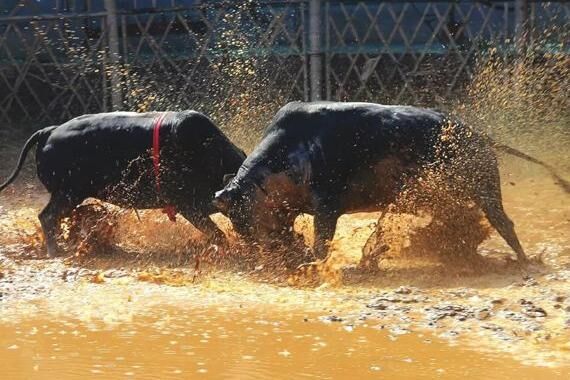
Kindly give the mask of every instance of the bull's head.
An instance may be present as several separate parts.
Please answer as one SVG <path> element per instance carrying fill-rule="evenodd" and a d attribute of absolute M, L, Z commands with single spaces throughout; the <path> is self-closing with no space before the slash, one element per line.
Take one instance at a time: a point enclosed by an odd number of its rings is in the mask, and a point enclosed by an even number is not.
<path fill-rule="evenodd" d="M 252 222 L 253 216 L 251 211 L 252 205 L 252 195 L 245 187 L 230 180 L 222 190 L 216 192 L 213 200 L 213 204 L 216 209 L 228 217 L 231 221 L 235 230 L 242 236 L 247 238 L 252 236 Z"/>
<path fill-rule="evenodd" d="M 295 218 L 305 206 L 310 197 L 306 188 L 298 186 L 284 173 L 270 175 L 260 184 L 231 181 L 223 190 L 216 192 L 213 202 L 214 206 L 231 220 L 235 230 L 246 240 L 253 240 L 259 243 L 266 243 L 286 239 L 293 235 L 292 228 Z"/>
<path fill-rule="evenodd" d="M 221 212 L 228 216 L 237 232 L 245 238 L 252 238 L 256 241 L 272 240 L 277 235 L 282 236 L 287 233 L 292 233 L 292 227 L 295 217 L 308 201 L 308 182 L 306 172 L 310 173 L 307 163 L 308 156 L 302 146 L 290 149 L 287 138 L 278 133 L 268 134 L 264 139 L 247 158 L 238 171 L 237 175 L 226 184 L 223 190 L 216 192 L 213 202 L 214 206 Z"/>

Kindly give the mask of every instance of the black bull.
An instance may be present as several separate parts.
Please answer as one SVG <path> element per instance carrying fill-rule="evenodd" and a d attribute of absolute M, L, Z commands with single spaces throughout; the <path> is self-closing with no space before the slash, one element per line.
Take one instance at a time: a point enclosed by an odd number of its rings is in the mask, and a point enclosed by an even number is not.
<path fill-rule="evenodd" d="M 27 141 L 23 149 L 16 169 L 9 179 L 0 186 L 0 192 L 15 179 L 25 160 L 28 151 L 37 143 L 36 160 L 38 177 L 51 195 L 50 201 L 39 216 L 50 256 L 57 254 L 56 235 L 59 221 L 66 216 L 79 204 L 88 197 L 98 198 L 123 207 L 148 209 L 174 206 L 182 216 L 213 239 L 222 239 L 224 235 L 210 219 L 209 215 L 216 212 L 211 203 L 214 192 L 223 187 L 224 174 L 237 172 L 246 155 L 239 149 L 204 115 L 193 111 L 180 112 L 149 113 L 116 112 L 80 116 L 59 126 L 48 127 L 37 132 Z M 160 155 L 159 172 L 154 171 L 152 152 L 153 136 L 159 118 L 161 119 L 160 134 Z M 161 179 L 157 187 L 157 173 Z"/>
<path fill-rule="evenodd" d="M 323 103 L 290 103 L 280 110 L 266 130 L 262 141 L 243 163 L 236 175 L 215 197 L 214 202 L 218 209 L 229 216 L 236 230 L 245 237 L 260 240 L 267 236 L 284 240 L 292 238 L 293 224 L 296 216 L 302 213 L 314 214 L 315 252 L 320 259 L 326 255 L 327 244 L 334 236 L 337 220 L 342 214 L 363 211 L 381 211 L 396 199 L 407 179 L 417 177 L 427 168 L 439 167 L 447 182 L 480 207 L 492 225 L 513 249 L 521 262 L 527 259 L 515 232 L 513 224 L 503 209 L 497 159 L 493 148 L 497 147 L 509 153 L 547 167 L 567 192 L 570 187 L 548 165 L 511 148 L 493 143 L 488 137 L 446 117 L 443 113 L 434 110 L 405 106 L 388 106 L 366 103 Z"/>

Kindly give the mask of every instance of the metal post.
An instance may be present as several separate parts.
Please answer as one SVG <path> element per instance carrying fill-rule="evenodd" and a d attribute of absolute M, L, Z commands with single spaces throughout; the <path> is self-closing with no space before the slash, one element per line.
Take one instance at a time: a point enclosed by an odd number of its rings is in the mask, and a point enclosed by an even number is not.
<path fill-rule="evenodd" d="M 114 111 L 122 109 L 121 77 L 120 67 L 121 57 L 120 59 L 119 38 L 119 34 L 117 18 L 117 10 L 115 0 L 104 0 L 105 9 L 107 13 L 106 22 L 108 41 L 110 56 L 110 72 L 111 90 L 112 108 Z"/>
<path fill-rule="evenodd" d="M 309 44 L 310 66 L 310 79 L 311 101 L 322 100 L 322 82 L 323 66 L 321 38 L 322 33 L 321 22 L 322 18 L 321 11 L 321 0 L 310 0 L 309 7 Z"/>
<path fill-rule="evenodd" d="M 515 0 L 515 38 L 517 50 L 518 54 L 523 54 L 526 50 L 528 44 L 529 34 L 529 5 L 528 0 Z"/>

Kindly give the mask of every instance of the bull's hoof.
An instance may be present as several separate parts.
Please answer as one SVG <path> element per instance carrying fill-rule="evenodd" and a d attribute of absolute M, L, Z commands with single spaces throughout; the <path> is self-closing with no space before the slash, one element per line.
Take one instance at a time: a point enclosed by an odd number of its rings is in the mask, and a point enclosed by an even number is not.
<path fill-rule="evenodd" d="M 526 257 L 526 256 L 521 257 L 518 257 L 515 264 L 518 270 L 523 277 L 523 278 L 529 276 L 531 263 Z"/>
<path fill-rule="evenodd" d="M 516 260 L 507 255 L 505 258 L 505 262 L 510 265 L 521 267 L 526 267 L 530 265 L 531 264 L 531 260 L 530 260 L 525 256 L 517 255 L 517 256 Z"/>
<path fill-rule="evenodd" d="M 47 251 L 47 257 L 50 258 L 55 258 L 63 256 L 64 254 L 55 244 L 53 245 L 49 245 L 49 243 L 46 247 Z"/>
<path fill-rule="evenodd" d="M 382 245 L 372 250 L 372 249 L 367 252 L 363 252 L 363 255 L 357 267 L 359 270 L 371 273 L 375 273 L 380 270 L 379 265 L 380 259 L 381 261 L 382 256 L 385 252 L 389 251 L 389 246 L 384 244 Z"/>
<path fill-rule="evenodd" d="M 347 285 L 352 284 L 357 284 L 370 278 L 374 276 L 381 271 L 378 270 L 370 269 L 363 267 L 359 264 L 355 265 L 351 265 L 345 266 L 342 269 L 342 282 Z"/>
<path fill-rule="evenodd" d="M 306 286 L 333 285 L 342 284 L 342 279 L 343 275 L 342 268 L 333 265 L 331 261 L 327 259 L 319 260 L 313 262 L 300 265 L 294 273 L 289 278 L 289 285 Z"/>
<path fill-rule="evenodd" d="M 507 269 L 518 271 L 518 272 L 523 278 L 528 276 L 529 274 L 529 268 L 531 264 L 531 260 L 530 262 L 525 256 L 525 258 L 521 260 L 518 257 L 516 261 L 508 256 L 505 260 L 505 264 Z"/>
<path fill-rule="evenodd" d="M 288 281 L 289 285 L 296 286 L 316 286 L 320 284 L 321 280 L 321 268 L 323 264 L 323 261 L 314 261 L 316 262 L 306 263 L 298 266 L 296 270 L 289 276 Z"/>
<path fill-rule="evenodd" d="M 376 257 L 366 257 L 368 258 L 363 258 L 355 269 L 356 269 L 363 272 L 370 273 L 376 273 L 380 271 L 379 266 L 379 259 Z"/>
<path fill-rule="evenodd" d="M 517 255 L 517 263 L 522 266 L 527 266 L 530 264 L 530 260 L 526 257 L 527 256 L 523 254 L 521 255 Z"/>

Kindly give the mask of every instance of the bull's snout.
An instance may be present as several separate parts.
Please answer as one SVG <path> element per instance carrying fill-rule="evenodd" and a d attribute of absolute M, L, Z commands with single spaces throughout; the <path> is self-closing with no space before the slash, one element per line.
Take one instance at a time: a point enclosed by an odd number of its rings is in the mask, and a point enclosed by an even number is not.
<path fill-rule="evenodd" d="M 226 190 L 221 190 L 216 192 L 214 198 L 212 202 L 215 208 L 222 213 L 227 214 L 229 211 L 231 198 L 229 192 Z"/>

